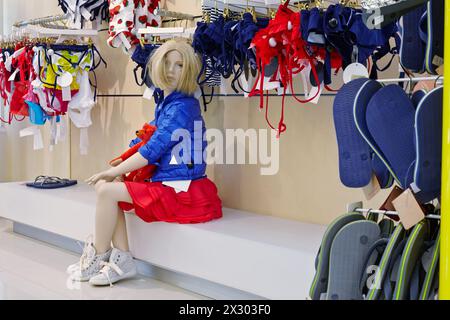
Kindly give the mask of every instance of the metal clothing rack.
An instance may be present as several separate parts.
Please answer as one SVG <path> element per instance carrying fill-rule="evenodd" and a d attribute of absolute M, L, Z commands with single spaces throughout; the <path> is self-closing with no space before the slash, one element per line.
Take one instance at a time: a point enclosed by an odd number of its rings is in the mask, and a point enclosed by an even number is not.
<path fill-rule="evenodd" d="M 181 20 L 193 20 L 202 16 L 196 16 L 188 14 L 178 12 L 170 11 L 163 9 L 158 9 L 156 13 L 155 14 L 160 16 L 163 17 L 168 17 Z"/>
<path fill-rule="evenodd" d="M 367 213 L 374 213 L 384 215 L 399 216 L 398 212 L 396 211 L 380 210 L 366 209 L 360 208 L 356 208 L 358 209 L 353 210 L 354 212 Z M 425 218 L 428 219 L 440 220 L 442 216 L 438 215 L 426 215 Z"/>
<path fill-rule="evenodd" d="M 267 9 L 276 9 L 280 5 L 281 1 L 256 1 L 234 0 L 203 0 L 201 5 L 205 6 L 222 11 L 228 9 L 232 11 L 241 12 L 245 11 L 247 9 L 254 8 L 257 14 L 267 15 Z M 272 2 L 267 4 L 266 2 Z"/>
<path fill-rule="evenodd" d="M 54 15 L 40 18 L 25 20 L 14 23 L 14 25 L 13 26 L 18 28 L 23 27 L 30 25 L 38 25 L 52 23 L 57 22 L 64 21 L 68 19 L 68 15 L 64 14 L 60 15 Z"/>
<path fill-rule="evenodd" d="M 376 80 L 381 83 L 396 82 L 410 82 L 410 81 L 414 82 L 426 80 L 435 81 L 440 81 L 444 79 L 443 77 L 439 76 L 433 76 L 429 77 L 404 78 L 382 79 Z M 121 97 L 125 98 L 132 97 L 142 97 L 142 94 L 136 93 L 132 94 L 98 94 L 97 97 Z M 205 97 L 243 97 L 246 95 L 243 93 L 235 93 L 225 94 L 222 93 L 218 94 L 205 94 Z M 274 93 L 265 93 L 264 96 L 275 97 L 282 97 L 282 95 Z M 328 93 L 324 92 L 320 96 L 332 97 L 336 95 L 336 93 Z M 291 97 L 295 95 L 291 93 L 286 93 L 285 97 Z M 296 93 L 295 96 L 300 96 L 305 93 Z"/>
<path fill-rule="evenodd" d="M 20 21 L 13 24 L 13 26 L 18 28 L 23 27 L 29 25 L 38 25 L 51 23 L 64 21 L 68 19 L 68 14 L 62 14 L 60 15 L 55 15 L 39 18 Z M 196 16 L 188 14 L 170 11 L 163 9 L 158 9 L 157 15 L 164 17 L 168 17 L 181 20 L 193 20 L 197 18 L 201 18 L 201 16 Z"/>

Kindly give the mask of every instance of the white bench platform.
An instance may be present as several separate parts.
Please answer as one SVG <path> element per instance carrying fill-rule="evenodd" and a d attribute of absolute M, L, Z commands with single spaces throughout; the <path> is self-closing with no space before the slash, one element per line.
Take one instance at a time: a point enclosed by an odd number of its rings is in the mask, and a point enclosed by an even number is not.
<path fill-rule="evenodd" d="M 314 274 L 314 260 L 326 227 L 224 208 L 224 218 L 203 224 L 191 224 L 187 225 L 163 223 L 145 223 L 133 214 L 127 214 L 127 224 L 131 251 L 137 259 L 148 263 L 159 270 L 159 278 L 214 298 L 306 299 Z M 53 190 L 40 190 L 29 188 L 20 183 L 0 183 L 0 216 L 16 222 L 23 229 L 29 227 L 44 231 L 53 236 L 43 238 L 55 243 L 54 238 L 60 236 L 70 239 L 82 241 L 94 231 L 95 211 L 95 193 L 92 187 L 82 184 L 69 188 Z M 189 282 L 185 277 L 192 277 Z"/>

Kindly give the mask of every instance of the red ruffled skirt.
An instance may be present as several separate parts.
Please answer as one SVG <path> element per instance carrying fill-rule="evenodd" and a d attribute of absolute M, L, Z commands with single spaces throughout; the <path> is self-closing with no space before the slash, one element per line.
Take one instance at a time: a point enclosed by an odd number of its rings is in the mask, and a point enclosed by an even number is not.
<path fill-rule="evenodd" d="M 171 187 L 163 185 L 162 182 L 125 182 L 128 191 L 134 203 L 119 202 L 119 207 L 125 211 L 135 211 L 136 215 L 146 222 L 153 222 L 160 221 L 186 224 L 191 223 L 200 223 L 205 222 L 222 217 L 222 203 L 217 193 L 217 189 L 214 183 L 207 178 L 204 178 L 192 181 L 187 192 L 177 192 Z"/>

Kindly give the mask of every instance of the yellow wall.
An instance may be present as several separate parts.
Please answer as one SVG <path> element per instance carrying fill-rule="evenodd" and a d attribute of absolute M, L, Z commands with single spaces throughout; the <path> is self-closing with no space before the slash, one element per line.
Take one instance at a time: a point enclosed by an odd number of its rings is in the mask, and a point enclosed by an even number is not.
<path fill-rule="evenodd" d="M 362 191 L 345 188 L 339 181 L 337 149 L 332 113 L 333 97 L 322 97 L 318 105 L 308 104 L 302 105 L 288 98 L 286 105 L 286 116 L 287 132 L 280 138 L 280 170 L 276 176 L 260 176 L 258 165 L 211 165 L 207 172 L 217 185 L 225 206 L 270 215 L 305 221 L 325 224 L 344 212 L 346 203 L 365 199 Z M 94 124 L 89 130 L 91 147 L 87 156 L 81 156 L 78 149 L 79 130 L 72 126 L 70 143 L 58 145 L 52 154 L 47 150 L 32 151 L 31 138 L 18 138 L 18 131 L 25 124 L 15 124 L 8 129 L 6 148 L 0 134 L 1 163 L 7 163 L 8 172 L 4 178 L 9 181 L 32 179 L 41 173 L 83 179 L 107 167 L 107 162 L 124 151 L 134 131 L 153 117 L 154 103 L 140 98 L 99 98 L 93 113 Z M 205 114 L 205 120 L 208 128 L 217 128 L 222 130 L 226 128 L 258 128 L 267 129 L 263 114 L 258 109 L 259 98 L 226 97 L 215 98 Z M 101 67 L 97 72 L 100 94 L 127 94 L 142 93 L 142 89 L 135 84 L 132 71 L 134 64 L 121 50 L 108 48 L 105 43 L 106 35 L 103 31 L 99 41 L 99 50 L 108 63 L 108 69 Z M 3 0 L 5 4 L 4 26 L 7 31 L 15 20 L 61 13 L 54 0 Z M 200 0 L 168 0 L 167 5 L 169 10 L 200 15 Z M 280 110 L 281 98 L 275 97 L 270 99 L 270 117 L 273 123 L 277 123 Z M 386 192 L 382 192 L 371 202 L 367 203 L 367 207 L 376 207 L 386 198 Z M 388 76 L 395 76 L 395 71 Z"/>

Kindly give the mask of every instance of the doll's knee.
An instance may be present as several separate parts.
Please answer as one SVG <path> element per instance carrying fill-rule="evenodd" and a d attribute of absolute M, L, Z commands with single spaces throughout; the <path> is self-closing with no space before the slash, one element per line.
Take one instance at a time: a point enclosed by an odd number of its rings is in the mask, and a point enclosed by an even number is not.
<path fill-rule="evenodd" d="M 102 189 L 106 189 L 103 187 L 106 185 L 106 181 L 105 180 L 102 180 L 98 181 L 95 185 L 95 190 L 98 196 L 100 193 L 104 193 L 104 190 Z"/>

